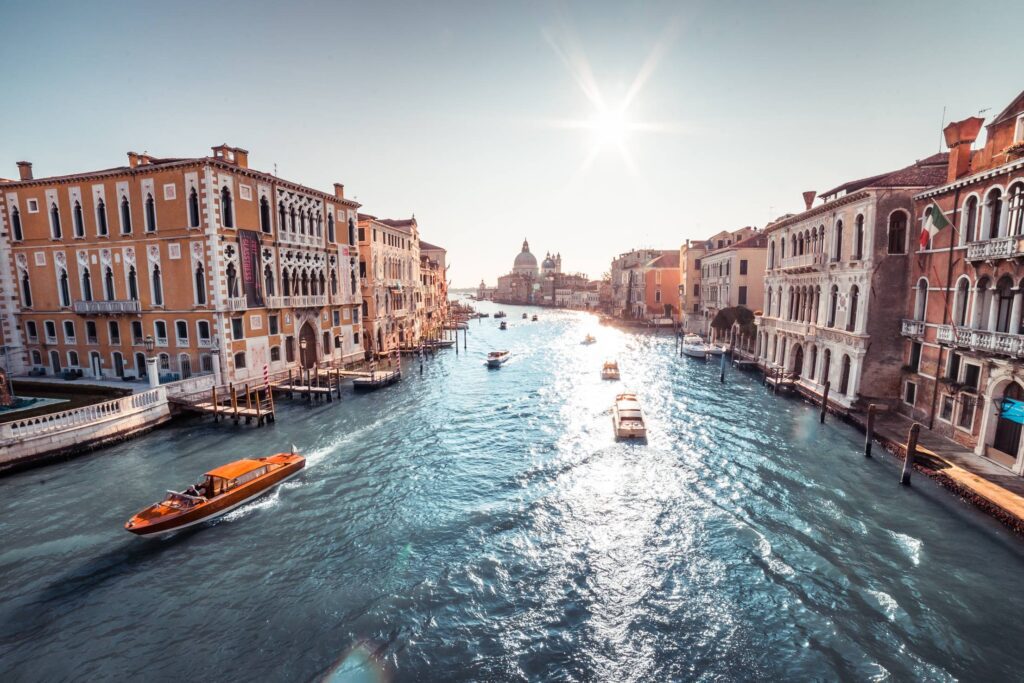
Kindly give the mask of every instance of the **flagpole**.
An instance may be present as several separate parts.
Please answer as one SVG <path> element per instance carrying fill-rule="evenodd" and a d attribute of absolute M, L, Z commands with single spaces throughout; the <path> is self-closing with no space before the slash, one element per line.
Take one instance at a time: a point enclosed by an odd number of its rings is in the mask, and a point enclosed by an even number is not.
<path fill-rule="evenodd" d="M 947 274 L 946 278 L 943 317 L 943 326 L 949 323 L 951 308 L 950 296 L 955 242 L 954 237 L 960 233 L 956 225 L 959 208 L 960 190 L 959 186 L 955 189 L 952 221 L 950 223 L 952 229 L 950 237 L 950 242 L 947 252 Z M 934 427 L 940 374 L 942 366 L 942 348 L 940 344 L 938 362 L 933 383 L 933 394 L 928 427 L 930 431 Z M 953 351 L 951 346 L 947 351 L 947 365 L 949 356 Z"/>

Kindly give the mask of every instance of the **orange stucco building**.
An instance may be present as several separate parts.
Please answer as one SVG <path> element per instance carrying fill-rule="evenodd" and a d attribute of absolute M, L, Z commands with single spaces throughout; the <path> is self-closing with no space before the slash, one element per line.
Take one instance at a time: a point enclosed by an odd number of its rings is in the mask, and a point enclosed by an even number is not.
<path fill-rule="evenodd" d="M 127 166 L 35 179 L 30 163 L 19 162 L 19 179 L 0 182 L 0 333 L 6 341 L 7 361 L 14 373 L 59 374 L 68 367 L 90 376 L 136 378 L 146 375 L 146 342 L 151 336 L 158 373 L 165 379 L 183 378 L 199 372 L 214 372 L 224 383 L 260 377 L 266 365 L 271 372 L 327 360 L 344 363 L 361 357 L 359 288 L 356 278 L 356 202 L 345 198 L 342 184 L 329 194 L 248 167 L 248 151 L 220 144 L 207 157 L 161 158 L 129 152 Z"/>

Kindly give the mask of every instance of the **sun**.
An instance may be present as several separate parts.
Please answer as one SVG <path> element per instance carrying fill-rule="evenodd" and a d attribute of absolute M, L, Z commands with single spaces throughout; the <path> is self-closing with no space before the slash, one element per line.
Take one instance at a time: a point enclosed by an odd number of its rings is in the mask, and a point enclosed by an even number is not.
<path fill-rule="evenodd" d="M 598 111 L 591 120 L 589 127 L 593 131 L 596 144 L 603 146 L 621 146 L 625 141 L 630 125 L 622 109 L 604 109 Z"/>

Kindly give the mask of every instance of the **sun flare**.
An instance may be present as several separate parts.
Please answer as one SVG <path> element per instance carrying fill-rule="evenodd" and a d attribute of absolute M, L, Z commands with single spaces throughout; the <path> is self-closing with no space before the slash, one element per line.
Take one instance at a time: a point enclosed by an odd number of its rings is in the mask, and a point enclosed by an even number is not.
<path fill-rule="evenodd" d="M 629 129 L 629 123 L 622 109 L 608 109 L 597 112 L 589 124 L 594 133 L 595 141 L 598 145 L 620 145 L 624 143 Z"/>

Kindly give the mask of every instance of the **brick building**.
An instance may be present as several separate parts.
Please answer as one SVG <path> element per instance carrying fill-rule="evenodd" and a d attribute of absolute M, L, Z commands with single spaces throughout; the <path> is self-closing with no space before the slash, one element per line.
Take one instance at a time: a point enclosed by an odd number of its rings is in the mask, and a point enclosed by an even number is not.
<path fill-rule="evenodd" d="M 358 327 L 359 293 L 355 277 L 355 224 L 357 203 L 345 198 L 342 184 L 329 194 L 248 167 L 248 151 L 220 144 L 206 157 L 162 158 L 129 152 L 127 166 L 35 179 L 30 163 L 18 162 L 20 179 L 0 182 L 0 326 L 12 372 L 58 374 L 69 367 L 94 377 L 141 377 L 147 373 L 146 342 L 151 337 L 159 373 L 165 378 L 185 377 L 198 372 L 214 372 L 224 382 L 260 377 L 265 363 L 271 371 L 328 360 L 348 362 L 361 356 Z"/>
<path fill-rule="evenodd" d="M 950 124 L 943 133 L 950 152 L 942 183 L 915 196 L 915 228 L 919 231 L 936 204 L 951 225 L 933 234 L 924 246 L 917 244 L 911 261 L 910 294 L 902 329 L 905 336 L 904 371 L 898 407 L 905 414 L 1016 473 L 1024 474 L 1021 432 L 1023 426 L 1002 410 L 1024 399 L 1024 380 L 1019 377 L 1024 348 L 1022 259 L 1024 255 L 1024 93 L 1020 94 L 986 126 L 985 145 L 972 151 L 984 120 L 974 117 Z"/>

